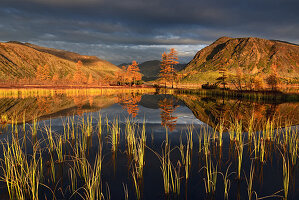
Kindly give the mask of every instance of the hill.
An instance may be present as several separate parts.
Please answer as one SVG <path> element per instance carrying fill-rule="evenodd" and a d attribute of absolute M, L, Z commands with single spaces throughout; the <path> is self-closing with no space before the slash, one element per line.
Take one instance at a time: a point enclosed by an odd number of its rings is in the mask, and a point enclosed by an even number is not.
<path fill-rule="evenodd" d="M 144 75 L 142 79 L 145 81 L 151 81 L 157 79 L 161 68 L 160 67 L 160 63 L 162 63 L 158 60 L 149 60 L 151 61 L 146 61 L 142 63 L 139 64 L 140 72 Z M 178 71 L 182 70 L 187 65 L 185 64 L 179 64 L 174 66 L 174 68 Z M 117 66 L 119 66 L 119 67 L 123 66 L 127 66 L 130 64 L 126 63 L 124 63 Z"/>
<path fill-rule="evenodd" d="M 221 37 L 210 45 L 197 52 L 193 59 L 188 63 L 185 69 L 180 72 L 184 75 L 183 82 L 202 83 L 211 82 L 215 82 L 216 78 L 220 76 L 219 71 L 220 68 L 225 68 L 229 75 L 235 75 L 239 67 L 243 70 L 244 74 L 265 76 L 271 73 L 271 68 L 274 64 L 277 68 L 277 71 L 280 77 L 292 79 L 298 79 L 299 69 L 299 46 L 297 45 L 281 41 L 249 37 L 247 38 L 237 38 Z"/>
<path fill-rule="evenodd" d="M 10 78 L 11 79 L 25 79 L 23 78 L 31 79 L 35 77 L 36 72 L 38 65 L 43 66 L 48 65 L 51 76 L 55 73 L 59 74 L 59 78 L 64 78 L 69 75 L 73 75 L 76 69 L 77 64 L 76 63 L 80 60 L 84 64 L 80 67 L 82 71 L 87 77 L 90 73 L 96 81 L 101 78 L 110 78 L 112 81 L 115 77 L 115 74 L 122 70 L 114 65 L 106 61 L 100 59 L 94 56 L 86 56 L 71 52 L 43 47 L 38 46 L 33 44 L 16 42 L 8 42 L 6 43 L 0 43 L 0 79 L 3 80 Z"/>

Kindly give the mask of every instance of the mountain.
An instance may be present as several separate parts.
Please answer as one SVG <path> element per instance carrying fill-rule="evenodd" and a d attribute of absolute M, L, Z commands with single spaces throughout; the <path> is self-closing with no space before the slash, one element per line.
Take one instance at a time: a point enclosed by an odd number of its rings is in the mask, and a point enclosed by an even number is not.
<path fill-rule="evenodd" d="M 144 75 L 142 79 L 145 81 L 151 81 L 157 79 L 161 68 L 160 67 L 160 63 L 162 63 L 158 60 L 151 60 L 149 61 L 144 62 L 140 64 L 139 63 L 140 72 Z M 178 71 L 182 70 L 187 65 L 185 64 L 179 64 L 174 66 L 174 68 Z M 119 67 L 123 66 L 127 66 L 131 64 L 125 63 L 124 63 L 117 66 L 119 66 Z"/>
<path fill-rule="evenodd" d="M 269 40 L 251 37 L 245 38 L 237 38 L 221 37 L 210 45 L 197 52 L 193 59 L 188 64 L 185 69 L 180 72 L 184 75 L 183 82 L 195 82 L 199 83 L 212 82 L 218 77 L 220 76 L 219 69 L 223 68 L 227 69 L 228 75 L 234 75 L 239 67 L 243 70 L 244 74 L 259 75 L 263 76 L 271 73 L 271 66 L 276 65 L 279 76 L 286 78 L 294 78 L 298 79 L 299 69 L 299 47 L 298 45 L 276 40 Z"/>
<path fill-rule="evenodd" d="M 42 65 L 40 66 L 48 65 L 50 69 L 50 74 L 58 73 L 60 77 L 64 77 L 68 75 L 73 75 L 76 69 L 76 64 L 79 60 L 82 61 L 83 65 L 81 68 L 82 72 L 86 74 L 86 75 L 90 74 L 96 79 L 106 77 L 113 79 L 117 72 L 121 71 L 121 69 L 114 65 L 106 61 L 94 56 L 86 56 L 71 52 L 38 46 L 33 44 L 16 42 L 12 41 L 14 42 L 0 43 L 0 79 L 4 80 L 8 78 L 8 77 L 16 79 L 25 78 L 34 78 L 36 72 L 37 66 Z"/>

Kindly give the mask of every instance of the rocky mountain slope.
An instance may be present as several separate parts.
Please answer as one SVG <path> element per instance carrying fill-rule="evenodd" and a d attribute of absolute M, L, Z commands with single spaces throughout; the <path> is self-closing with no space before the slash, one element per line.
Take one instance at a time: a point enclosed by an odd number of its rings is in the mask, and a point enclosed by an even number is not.
<path fill-rule="evenodd" d="M 200 83 L 211 82 L 221 75 L 217 72 L 221 68 L 227 69 L 228 74 L 235 74 L 238 68 L 241 68 L 245 74 L 256 75 L 266 75 L 270 73 L 273 65 L 275 65 L 278 73 L 280 77 L 289 78 L 293 79 L 298 78 L 299 70 L 299 47 L 298 45 L 280 41 L 269 40 L 258 38 L 249 37 L 247 38 L 237 38 L 221 37 L 213 43 L 198 52 L 182 72 L 185 76 L 183 81 L 188 82 L 196 82 Z"/>
<path fill-rule="evenodd" d="M 36 70 L 39 65 L 43 66 L 48 65 L 50 69 L 51 74 L 58 73 L 61 78 L 62 78 L 68 75 L 72 75 L 76 69 L 76 64 L 79 60 L 82 61 L 83 65 L 81 69 L 86 75 L 91 74 L 96 79 L 106 77 L 113 79 L 116 73 L 120 71 L 121 69 L 114 65 L 106 61 L 100 59 L 94 56 L 86 56 L 71 52 L 43 47 L 27 43 L 13 42 L 9 42 L 5 43 L 0 43 L 0 79 L 4 79 L 11 78 L 15 79 L 28 78 L 34 78 Z"/>

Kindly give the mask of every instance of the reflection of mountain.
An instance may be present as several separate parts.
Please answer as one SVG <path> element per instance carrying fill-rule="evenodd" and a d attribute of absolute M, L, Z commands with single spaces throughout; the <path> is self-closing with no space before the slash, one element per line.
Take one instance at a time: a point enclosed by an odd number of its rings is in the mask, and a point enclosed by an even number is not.
<path fill-rule="evenodd" d="M 225 120 L 225 126 L 229 128 L 229 123 L 237 120 L 241 120 L 244 126 L 247 127 L 250 120 L 253 116 L 255 120 L 255 124 L 257 125 L 262 122 L 273 119 L 281 121 L 282 125 L 287 121 L 293 125 L 299 124 L 299 103 L 293 103 L 271 104 L 262 104 L 248 101 L 230 100 L 223 100 L 198 96 L 194 95 L 177 95 L 176 97 L 184 102 L 187 107 L 194 113 L 195 117 L 201 121 L 206 123 L 215 128 L 221 119 Z"/>
<path fill-rule="evenodd" d="M 61 116 L 69 116 L 83 113 L 88 112 L 96 111 L 102 108 L 109 107 L 117 102 L 116 96 L 93 96 L 95 97 L 81 96 L 68 97 L 65 95 L 54 95 L 56 96 L 42 97 L 14 98 L 0 98 L 0 115 L 6 115 L 9 123 L 12 119 L 22 122 L 24 114 L 27 121 L 32 121 L 34 117 L 45 119 L 49 118 L 53 118 Z"/>

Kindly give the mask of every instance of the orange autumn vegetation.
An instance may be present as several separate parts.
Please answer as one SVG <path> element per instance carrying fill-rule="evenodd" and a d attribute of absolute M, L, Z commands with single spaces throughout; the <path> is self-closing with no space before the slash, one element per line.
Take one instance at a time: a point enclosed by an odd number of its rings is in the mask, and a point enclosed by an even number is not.
<path fill-rule="evenodd" d="M 138 72 L 140 72 L 140 70 L 138 66 L 138 63 L 134 60 L 133 60 L 131 65 L 127 66 L 129 67 L 123 66 L 122 67 L 122 71 L 118 73 L 117 82 L 118 85 L 140 85 L 141 83 L 142 75 Z"/>
<path fill-rule="evenodd" d="M 164 98 L 164 99 L 159 101 L 159 104 L 158 104 L 161 110 L 160 117 L 161 115 L 161 125 L 165 127 L 169 128 L 170 132 L 171 131 L 175 130 L 176 127 L 177 117 L 175 117 L 174 118 L 173 113 L 178 106 L 179 105 L 174 105 L 174 101 L 175 100 L 171 99 Z"/>
<path fill-rule="evenodd" d="M 169 82 L 171 83 L 171 87 L 173 88 L 174 82 L 178 82 L 178 76 L 176 71 L 174 68 L 175 65 L 179 64 L 178 60 L 177 51 L 173 48 L 171 48 L 169 53 L 167 54 L 165 51 L 162 55 L 161 68 L 159 75 L 159 76 L 164 84 L 164 85 L 166 89 L 167 82 Z"/>
<path fill-rule="evenodd" d="M 122 107 L 123 109 L 127 111 L 129 115 L 131 115 L 134 119 L 137 115 L 139 110 L 138 104 L 141 100 L 141 95 L 136 94 L 132 93 L 130 94 L 122 94 L 118 95 L 118 102 Z"/>
<path fill-rule="evenodd" d="M 55 85 L 55 86 L 59 85 L 63 86 L 72 85 L 77 85 L 84 86 L 82 85 L 91 86 L 103 86 L 116 84 L 116 80 L 110 78 L 105 75 L 100 76 L 96 79 L 93 73 L 87 73 L 85 68 L 83 71 L 84 66 L 86 68 L 80 59 L 76 64 L 76 68 L 73 72 L 69 72 L 64 74 L 58 73 L 60 72 L 55 71 L 46 64 L 45 66 L 39 65 L 37 66 L 34 74 L 34 78 L 12 79 L 8 78 L 5 80 L 1 81 L 1 85 L 44 85 L 48 86 Z M 133 71 L 132 76 L 132 80 L 139 80 L 137 75 Z M 134 70 L 137 71 L 137 69 Z"/>

